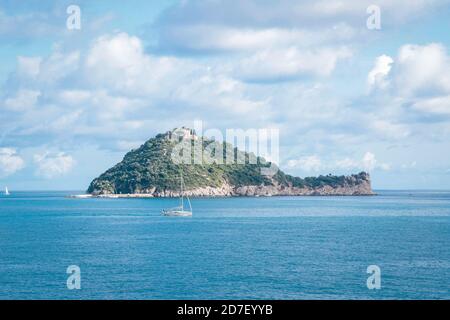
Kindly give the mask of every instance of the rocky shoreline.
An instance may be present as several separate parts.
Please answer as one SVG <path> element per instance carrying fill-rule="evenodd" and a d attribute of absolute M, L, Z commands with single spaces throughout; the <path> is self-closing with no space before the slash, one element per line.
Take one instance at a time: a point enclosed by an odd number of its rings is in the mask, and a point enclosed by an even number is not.
<path fill-rule="evenodd" d="M 269 186 L 265 185 L 255 186 L 246 186 L 236 187 L 226 184 L 219 188 L 213 187 L 203 187 L 184 191 L 184 196 L 195 197 L 259 197 L 282 196 L 366 196 L 375 195 L 370 186 L 370 181 L 366 181 L 356 185 L 340 186 L 334 187 L 327 185 L 316 188 L 303 188 L 289 187 L 277 185 Z M 108 193 L 72 196 L 78 198 L 94 197 L 97 198 L 172 198 L 181 196 L 180 192 L 171 190 L 157 191 L 156 188 L 141 193 L 125 194 L 118 194 Z"/>

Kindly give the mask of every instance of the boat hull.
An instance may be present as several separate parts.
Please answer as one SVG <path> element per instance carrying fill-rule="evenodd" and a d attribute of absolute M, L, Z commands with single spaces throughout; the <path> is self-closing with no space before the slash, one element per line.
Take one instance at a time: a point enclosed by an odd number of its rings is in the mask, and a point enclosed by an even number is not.
<path fill-rule="evenodd" d="M 167 216 L 175 216 L 184 217 L 188 217 L 192 216 L 192 212 L 188 211 L 175 210 L 173 211 L 170 210 L 166 211 L 162 211 L 162 215 Z"/>

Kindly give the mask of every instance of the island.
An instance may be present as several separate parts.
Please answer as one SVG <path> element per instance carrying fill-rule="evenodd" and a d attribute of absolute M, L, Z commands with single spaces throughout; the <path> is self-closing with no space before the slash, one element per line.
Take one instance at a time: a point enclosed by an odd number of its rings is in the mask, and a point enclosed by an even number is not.
<path fill-rule="evenodd" d="M 183 195 L 193 197 L 266 196 L 357 196 L 374 195 L 371 187 L 370 174 L 363 172 L 347 176 L 323 175 L 316 177 L 308 177 L 302 178 L 289 175 L 278 169 L 271 175 L 263 174 L 263 169 L 274 165 L 261 157 L 257 157 L 252 153 L 239 150 L 231 144 L 197 136 L 194 131 L 188 128 L 182 128 L 169 131 L 155 136 L 138 148 L 127 153 L 122 161 L 93 180 L 87 190 L 88 196 L 117 198 L 128 197 L 180 197 L 180 176 L 184 182 Z M 178 163 L 173 160 L 174 149 L 182 142 L 190 144 L 200 144 L 202 151 L 212 144 L 217 148 L 213 150 L 223 150 L 223 156 L 231 155 L 236 159 L 255 160 L 242 163 L 216 162 L 198 163 Z M 195 150 L 190 155 L 194 156 Z"/>

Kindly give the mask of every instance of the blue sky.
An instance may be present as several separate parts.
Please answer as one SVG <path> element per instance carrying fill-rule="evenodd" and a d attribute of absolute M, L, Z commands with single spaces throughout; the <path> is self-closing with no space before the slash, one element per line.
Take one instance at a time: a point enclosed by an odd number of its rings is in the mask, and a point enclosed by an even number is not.
<path fill-rule="evenodd" d="M 85 190 L 90 181 L 122 158 L 125 153 L 156 134 L 182 125 L 192 126 L 195 120 L 203 120 L 205 128 L 278 128 L 280 132 L 280 168 L 291 174 L 305 176 L 333 173 L 348 174 L 365 170 L 371 172 L 374 188 L 405 189 L 450 189 L 450 2 L 444 0 L 384 1 L 292 1 L 221 0 L 201 1 L 8 1 L 0 0 L 0 183 L 14 190 Z M 73 3 L 81 8 L 81 30 L 66 29 L 67 7 Z M 381 30 L 369 30 L 366 25 L 367 6 L 378 5 L 381 13 Z"/>

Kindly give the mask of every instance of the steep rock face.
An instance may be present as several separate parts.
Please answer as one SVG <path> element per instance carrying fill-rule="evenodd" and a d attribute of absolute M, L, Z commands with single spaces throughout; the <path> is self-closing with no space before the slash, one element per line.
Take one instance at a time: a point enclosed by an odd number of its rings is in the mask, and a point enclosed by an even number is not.
<path fill-rule="evenodd" d="M 233 159 L 243 158 L 248 160 L 252 157 L 257 160 L 255 164 L 220 164 L 216 163 L 208 164 L 175 164 L 172 160 L 171 155 L 180 138 L 172 130 L 164 134 L 160 134 L 144 143 L 141 147 L 126 154 L 124 160 L 92 181 L 88 189 L 88 193 L 98 196 L 105 195 L 132 195 L 138 197 L 178 197 L 180 193 L 180 174 L 183 174 L 185 185 L 184 194 L 192 197 L 262 196 L 343 195 L 373 195 L 369 174 L 364 172 L 348 176 L 325 176 L 302 178 L 290 176 L 279 170 L 272 176 L 261 175 L 261 169 L 270 166 L 264 159 L 245 152 L 240 151 L 228 144 L 218 143 L 224 155 L 232 153 Z M 189 129 L 184 129 L 182 138 L 197 143 L 204 147 L 216 142 L 202 137 L 198 137 Z"/>
<path fill-rule="evenodd" d="M 348 184 L 334 187 L 329 185 L 324 185 L 316 188 L 308 187 L 299 188 L 297 187 L 277 185 L 253 185 L 236 187 L 226 184 L 220 187 L 208 187 L 196 188 L 184 191 L 184 194 L 193 197 L 215 197 L 238 196 L 322 196 L 333 195 L 337 196 L 364 195 L 372 195 L 374 194 L 371 188 L 370 177 L 366 174 L 364 180 L 359 176 L 358 182 L 354 184 Z M 176 197 L 180 196 L 180 191 L 167 191 L 163 192 L 148 193 L 156 197 Z M 350 176 L 349 179 L 351 179 L 355 176 Z"/>

